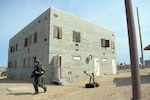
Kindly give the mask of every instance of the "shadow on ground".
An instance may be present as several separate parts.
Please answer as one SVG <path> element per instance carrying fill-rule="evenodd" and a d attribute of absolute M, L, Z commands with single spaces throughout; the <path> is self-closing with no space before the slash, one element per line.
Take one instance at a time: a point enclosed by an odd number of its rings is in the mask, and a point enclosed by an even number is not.
<path fill-rule="evenodd" d="M 25 92 L 23 93 L 9 93 L 6 95 L 13 95 L 17 96 L 24 95 L 34 95 L 34 94 L 29 92 Z"/>
<path fill-rule="evenodd" d="M 0 83 L 32 83 L 32 81 L 25 81 L 21 80 L 9 79 L 6 77 L 0 77 Z"/>
<path fill-rule="evenodd" d="M 29 92 L 13 92 L 11 93 L 6 94 L 9 95 L 13 95 L 17 96 L 26 95 L 36 95 L 36 94 Z M 39 94 L 44 93 L 46 92 L 39 92 Z"/>
<path fill-rule="evenodd" d="M 124 86 L 132 85 L 132 81 L 131 77 L 125 77 L 123 78 L 114 78 L 113 82 L 115 83 L 117 87 Z M 145 84 L 150 83 L 150 75 L 141 75 L 141 84 Z"/>

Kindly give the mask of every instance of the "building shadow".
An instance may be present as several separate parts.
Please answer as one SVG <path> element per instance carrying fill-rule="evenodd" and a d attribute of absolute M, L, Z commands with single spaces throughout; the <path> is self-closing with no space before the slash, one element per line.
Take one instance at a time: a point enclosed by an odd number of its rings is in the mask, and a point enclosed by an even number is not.
<path fill-rule="evenodd" d="M 36 95 L 36 94 L 29 92 L 24 92 L 20 91 L 22 92 L 13 92 L 6 94 L 9 95 L 13 95 L 17 96 L 26 95 Z M 39 94 L 44 93 L 46 92 L 39 92 Z"/>
<path fill-rule="evenodd" d="M 0 77 L 0 83 L 33 83 L 32 80 L 28 81 L 16 79 L 10 79 L 6 77 Z"/>
<path fill-rule="evenodd" d="M 122 78 L 114 78 L 113 82 L 115 83 L 117 87 L 125 86 L 132 85 L 132 81 L 131 77 L 124 77 Z M 141 84 L 146 84 L 150 83 L 150 75 L 143 75 L 139 76 L 141 77 Z"/>
<path fill-rule="evenodd" d="M 22 92 L 20 93 L 9 93 L 6 95 L 13 95 L 17 96 L 24 95 L 36 95 L 34 93 L 26 92 Z"/>

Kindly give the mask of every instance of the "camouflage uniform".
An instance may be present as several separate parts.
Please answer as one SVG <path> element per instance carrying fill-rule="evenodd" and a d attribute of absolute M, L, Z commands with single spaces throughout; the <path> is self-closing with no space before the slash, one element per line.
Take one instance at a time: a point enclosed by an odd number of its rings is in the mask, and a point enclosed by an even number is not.
<path fill-rule="evenodd" d="M 38 94 L 39 93 L 38 88 L 38 86 L 42 88 L 43 88 L 44 92 L 46 92 L 47 88 L 43 83 L 44 81 L 44 75 L 45 71 L 44 67 L 41 62 L 42 61 L 36 61 L 35 63 L 35 67 L 31 77 L 34 77 L 34 80 L 33 85 L 35 90 L 35 94 Z"/>

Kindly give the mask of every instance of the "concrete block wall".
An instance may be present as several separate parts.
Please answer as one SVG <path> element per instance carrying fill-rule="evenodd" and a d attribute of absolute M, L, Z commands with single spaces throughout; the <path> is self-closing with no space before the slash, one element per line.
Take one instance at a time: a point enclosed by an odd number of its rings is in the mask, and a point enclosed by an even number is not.
<path fill-rule="evenodd" d="M 8 62 L 10 62 L 15 63 L 16 60 L 16 63 L 17 64 L 13 64 L 13 66 L 8 64 L 8 66 L 11 68 L 8 68 L 8 77 L 12 77 L 13 76 L 14 78 L 25 77 L 30 78 L 31 73 L 33 69 L 33 64 L 32 66 L 33 61 L 33 57 L 37 57 L 35 58 L 42 60 L 43 64 L 43 65 L 47 67 L 48 63 L 48 55 L 49 37 L 48 39 L 49 31 L 49 9 L 46 11 L 34 20 L 19 32 L 13 37 L 10 39 L 9 43 L 8 58 Z M 25 38 L 28 38 L 31 34 L 31 44 L 25 47 Z M 30 63 L 28 67 L 24 67 L 24 61 L 23 61 L 25 58 L 27 62 L 28 58 L 30 59 L 29 62 Z M 18 44 L 17 48 L 19 48 L 16 51 L 16 46 L 14 52 L 10 52 L 11 46 L 17 45 L 15 44 Z M 34 33 L 36 33 L 37 31 L 37 41 L 38 42 L 34 43 Z"/>
<path fill-rule="evenodd" d="M 12 38 L 10 40 L 9 48 L 17 43 L 18 43 L 18 50 L 12 53 L 9 52 L 8 55 L 9 55 L 8 62 L 17 60 L 17 67 L 13 68 L 8 68 L 8 72 L 9 76 L 13 75 L 14 77 L 18 76 L 23 77 L 29 77 L 33 68 L 34 67 L 24 68 L 23 67 L 23 59 L 26 58 L 31 57 L 31 59 L 34 57 L 40 59 L 45 67 L 46 71 L 46 83 L 50 83 L 52 81 L 54 70 L 53 61 L 53 57 L 57 55 L 61 56 L 61 78 L 66 78 L 71 81 L 74 80 L 73 77 L 76 78 L 81 77 L 86 75 L 82 72 L 86 69 L 88 73 L 91 73 L 95 71 L 94 59 L 99 57 L 100 61 L 100 75 L 108 74 L 112 74 L 112 59 L 116 60 L 116 51 L 110 47 L 105 48 L 101 46 L 101 39 L 107 39 L 111 41 L 115 42 L 114 32 L 100 26 L 96 25 L 77 17 L 54 8 L 51 8 L 47 10 L 28 25 Z M 26 37 L 27 37 L 32 34 L 32 39 L 35 32 L 37 32 L 37 43 L 32 43 L 32 44 L 26 47 L 24 47 L 24 42 Z M 54 26 L 57 26 L 62 27 L 62 39 L 53 38 Z M 72 31 L 75 31 L 80 32 L 81 38 L 81 43 L 73 42 L 73 35 Z M 89 61 L 89 63 L 86 63 L 86 60 L 89 55 L 92 55 L 92 60 Z M 81 60 L 74 60 L 75 58 Z M 69 78 L 71 77 L 72 79 Z M 33 38 L 32 41 L 33 42 Z"/>
<path fill-rule="evenodd" d="M 74 75 L 79 77 L 84 75 L 83 70 L 88 70 L 86 71 L 90 73 L 94 72 L 94 58 L 107 59 L 105 62 L 101 61 L 100 70 L 101 75 L 106 74 L 112 74 L 112 59 L 116 59 L 116 53 L 115 49 L 111 49 L 111 47 L 106 48 L 102 48 L 101 45 L 101 38 L 108 39 L 111 41 L 115 41 L 114 32 L 111 31 L 107 29 L 91 23 L 87 21 L 81 19 L 77 17 L 70 14 L 65 13 L 59 10 L 51 8 L 50 27 L 50 57 L 49 57 L 51 61 L 53 55 L 57 55 L 57 54 L 62 56 L 62 67 L 68 74 L 67 70 L 71 70 L 75 73 Z M 58 26 L 62 27 L 62 39 L 59 39 L 53 38 L 53 26 Z M 73 35 L 72 31 L 75 31 L 80 32 L 81 36 L 81 42 L 79 43 L 73 42 Z M 90 56 L 88 55 L 92 55 L 93 57 L 93 61 L 92 59 L 88 65 L 86 62 L 86 57 Z M 79 61 L 74 61 L 73 58 L 74 56 L 81 57 L 81 60 Z M 75 50 L 78 49 L 78 51 Z M 77 44 L 78 46 L 75 45 Z M 57 14 L 57 18 L 56 16 Z"/>

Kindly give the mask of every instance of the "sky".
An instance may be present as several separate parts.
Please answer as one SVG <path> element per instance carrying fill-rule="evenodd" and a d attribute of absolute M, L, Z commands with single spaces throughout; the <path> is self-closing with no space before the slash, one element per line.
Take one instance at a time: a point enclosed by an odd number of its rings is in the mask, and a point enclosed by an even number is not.
<path fill-rule="evenodd" d="M 115 32 L 115 37 L 116 55 L 116 59 L 117 63 L 124 62 L 128 64 L 130 64 L 129 46 L 126 19 L 125 7 L 124 0 L 0 0 L 0 35 L 1 33 L 0 40 L 0 66 L 5 66 L 7 67 L 8 60 L 8 56 L 9 40 L 10 39 L 16 34 L 20 31 L 32 21 L 36 18 L 46 10 L 51 7 L 58 9 L 71 14 L 80 18 L 86 20 L 90 22 L 106 28 Z M 134 19 L 136 31 L 136 35 L 138 51 L 138 58 L 139 60 L 141 56 L 140 45 L 140 41 L 138 27 L 137 15 L 136 10 L 136 6 L 139 9 L 140 23 L 142 35 L 143 48 L 150 44 L 150 27 L 149 29 L 150 21 L 150 12 L 149 14 L 150 8 L 150 0 L 132 0 L 132 4 L 134 15 Z M 150 51 L 144 51 L 144 59 L 146 60 L 150 60 Z"/>

